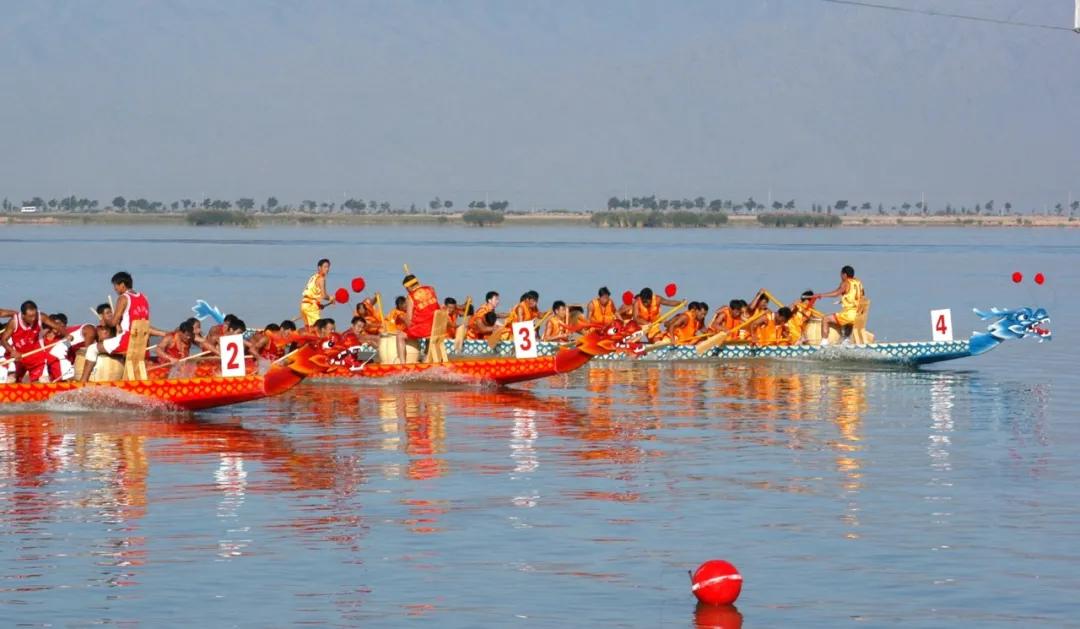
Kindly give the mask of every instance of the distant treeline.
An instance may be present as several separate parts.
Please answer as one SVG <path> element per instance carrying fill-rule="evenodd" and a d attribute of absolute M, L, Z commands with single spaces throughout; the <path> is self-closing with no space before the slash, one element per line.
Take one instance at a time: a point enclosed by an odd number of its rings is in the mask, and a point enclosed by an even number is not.
<path fill-rule="evenodd" d="M 481 227 L 487 225 L 492 225 L 502 223 L 505 219 L 503 212 L 483 209 L 474 209 L 466 212 L 462 215 L 462 220 L 467 224 Z"/>
<path fill-rule="evenodd" d="M 757 216 L 757 221 L 764 226 L 773 227 L 836 227 L 842 223 L 841 217 L 834 214 L 810 214 L 766 213 Z"/>
<path fill-rule="evenodd" d="M 727 214 L 719 212 L 704 213 L 700 212 L 682 211 L 663 212 L 655 211 L 648 212 L 640 211 L 609 211 L 592 213 L 591 220 L 595 225 L 609 227 L 705 227 L 722 225 L 728 222 Z"/>
<path fill-rule="evenodd" d="M 229 225 L 247 226 L 253 225 L 255 221 L 252 217 L 242 212 L 230 210 L 195 210 L 187 213 L 186 217 L 187 223 L 198 226 Z"/>

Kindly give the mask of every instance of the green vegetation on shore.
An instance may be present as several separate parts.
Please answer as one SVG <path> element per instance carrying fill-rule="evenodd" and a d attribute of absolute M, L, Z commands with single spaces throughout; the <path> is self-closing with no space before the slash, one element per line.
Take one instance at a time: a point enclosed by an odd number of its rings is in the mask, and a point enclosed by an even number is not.
<path fill-rule="evenodd" d="M 841 225 L 843 221 L 840 216 L 832 214 L 797 214 L 775 213 L 766 213 L 757 216 L 757 222 L 763 226 L 774 227 L 836 227 Z"/>
<path fill-rule="evenodd" d="M 196 210 L 187 213 L 186 219 L 189 224 L 199 226 L 229 225 L 244 226 L 251 226 L 255 224 L 255 220 L 250 216 L 240 211 L 206 209 L 208 210 Z"/>
<path fill-rule="evenodd" d="M 662 212 L 656 211 L 647 212 L 639 211 L 609 211 L 592 213 L 591 221 L 594 225 L 605 227 L 703 227 L 723 225 L 728 222 L 728 216 L 724 213 L 714 212 L 708 213 L 685 211 Z"/>
<path fill-rule="evenodd" d="M 488 225 L 495 225 L 501 223 L 505 220 L 505 215 L 499 211 L 480 209 L 474 209 L 466 212 L 462 215 L 462 219 L 466 224 L 481 227 Z"/>

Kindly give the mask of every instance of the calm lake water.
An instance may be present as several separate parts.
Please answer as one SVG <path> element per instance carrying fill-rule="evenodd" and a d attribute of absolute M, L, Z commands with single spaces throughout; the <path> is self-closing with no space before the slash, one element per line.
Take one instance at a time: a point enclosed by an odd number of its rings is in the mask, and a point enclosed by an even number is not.
<path fill-rule="evenodd" d="M 304 384 L 280 398 L 195 415 L 154 413 L 84 402 L 0 415 L 0 626 L 138 625 L 275 626 L 674 626 L 1076 626 L 1080 605 L 1080 378 L 1075 363 L 1080 286 L 1080 231 L 1035 229 L 635 230 L 547 227 L 482 229 L 409 227 L 224 229 L 0 226 L 5 308 L 32 297 L 46 310 L 79 315 L 109 295 L 111 273 L 126 268 L 152 300 L 155 324 L 174 326 L 200 297 L 257 325 L 294 316 L 299 292 L 318 257 L 332 258 L 332 289 L 360 274 L 386 297 L 400 293 L 401 262 L 446 295 L 478 297 L 491 288 L 509 298 L 536 288 L 542 300 L 583 300 L 605 283 L 614 293 L 677 281 L 681 295 L 715 305 L 766 286 L 783 299 L 837 286 L 839 266 L 853 264 L 873 300 L 870 327 L 882 340 L 929 338 L 929 309 L 951 307 L 958 331 L 983 329 L 970 307 L 1041 305 L 1053 314 L 1054 342 L 1012 341 L 987 355 L 918 371 L 818 362 L 595 366 L 508 390 L 413 383 L 354 386 Z M 696 608 L 686 573 L 711 557 L 735 562 L 746 579 L 737 612 Z"/>

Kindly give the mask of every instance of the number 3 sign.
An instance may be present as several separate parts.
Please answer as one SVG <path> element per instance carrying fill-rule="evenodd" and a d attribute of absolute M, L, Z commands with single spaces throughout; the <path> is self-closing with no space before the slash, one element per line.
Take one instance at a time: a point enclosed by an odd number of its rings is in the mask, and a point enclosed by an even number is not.
<path fill-rule="evenodd" d="M 933 341 L 953 341 L 953 330 L 951 320 L 951 309 L 940 309 L 930 311 L 932 326 L 932 337 Z"/>
<path fill-rule="evenodd" d="M 512 323 L 512 341 L 514 345 L 514 350 L 515 358 L 537 358 L 537 348 L 535 328 L 532 321 L 525 321 Z"/>
<path fill-rule="evenodd" d="M 221 362 L 221 375 L 227 377 L 246 376 L 245 367 L 245 361 L 244 342 L 243 335 L 220 336 L 219 343 L 219 347 Z"/>

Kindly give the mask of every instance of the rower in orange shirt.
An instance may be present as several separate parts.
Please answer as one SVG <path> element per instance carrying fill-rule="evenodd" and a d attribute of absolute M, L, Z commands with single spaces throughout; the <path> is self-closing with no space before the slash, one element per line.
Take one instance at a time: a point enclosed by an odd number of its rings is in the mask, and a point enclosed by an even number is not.
<path fill-rule="evenodd" d="M 617 315 L 615 305 L 611 298 L 611 294 L 608 288 L 605 286 L 599 289 L 598 296 L 589 302 L 587 311 L 589 323 L 606 325 L 611 323 L 615 320 Z"/>
<path fill-rule="evenodd" d="M 566 342 L 570 340 L 569 319 L 569 312 L 565 302 L 558 300 L 552 304 L 552 316 L 548 318 L 542 337 L 542 341 L 555 342 Z"/>
<path fill-rule="evenodd" d="M 540 317 L 540 313 L 537 306 L 539 298 L 538 291 L 530 290 L 523 294 L 520 301 L 511 311 L 506 318 L 504 324 L 503 338 L 509 340 L 513 322 L 534 321 Z"/>
<path fill-rule="evenodd" d="M 485 297 L 485 303 L 476 309 L 469 318 L 467 324 L 467 339 L 474 340 L 486 339 L 494 330 L 497 324 L 497 315 L 495 311 L 500 301 L 500 296 L 498 292 L 494 291 L 489 291 Z M 488 313 L 495 315 L 490 324 L 486 322 Z"/>
<path fill-rule="evenodd" d="M 384 320 L 385 330 L 390 333 L 396 333 L 404 330 L 406 326 L 405 320 L 406 316 L 407 300 L 405 296 L 398 296 L 395 300 L 395 306 L 387 315 Z"/>
<path fill-rule="evenodd" d="M 696 302 L 692 302 L 687 305 L 686 312 L 681 313 L 672 318 L 667 325 L 667 336 L 674 344 L 685 344 L 694 339 L 702 328 L 708 308 L 707 304 Z"/>
<path fill-rule="evenodd" d="M 725 306 L 718 308 L 708 326 L 709 331 L 715 333 L 723 331 L 729 332 L 742 323 L 744 310 L 746 304 L 743 300 L 737 299 L 733 299 Z"/>
<path fill-rule="evenodd" d="M 785 306 L 775 312 L 769 312 L 749 326 L 756 345 L 762 346 L 783 345 L 792 345 L 796 341 L 792 341 L 787 325 L 793 315 L 791 309 Z"/>
<path fill-rule="evenodd" d="M 678 306 L 680 302 L 662 297 L 653 293 L 651 288 L 645 287 L 635 298 L 632 305 L 632 320 L 640 326 L 646 333 L 647 338 L 651 343 L 663 334 L 661 327 L 650 325 L 659 318 L 661 305 Z"/>
<path fill-rule="evenodd" d="M 383 317 L 370 298 L 366 298 L 357 303 L 354 310 L 354 316 L 361 317 L 364 323 L 363 334 L 373 336 L 377 340 L 383 326 Z"/>

